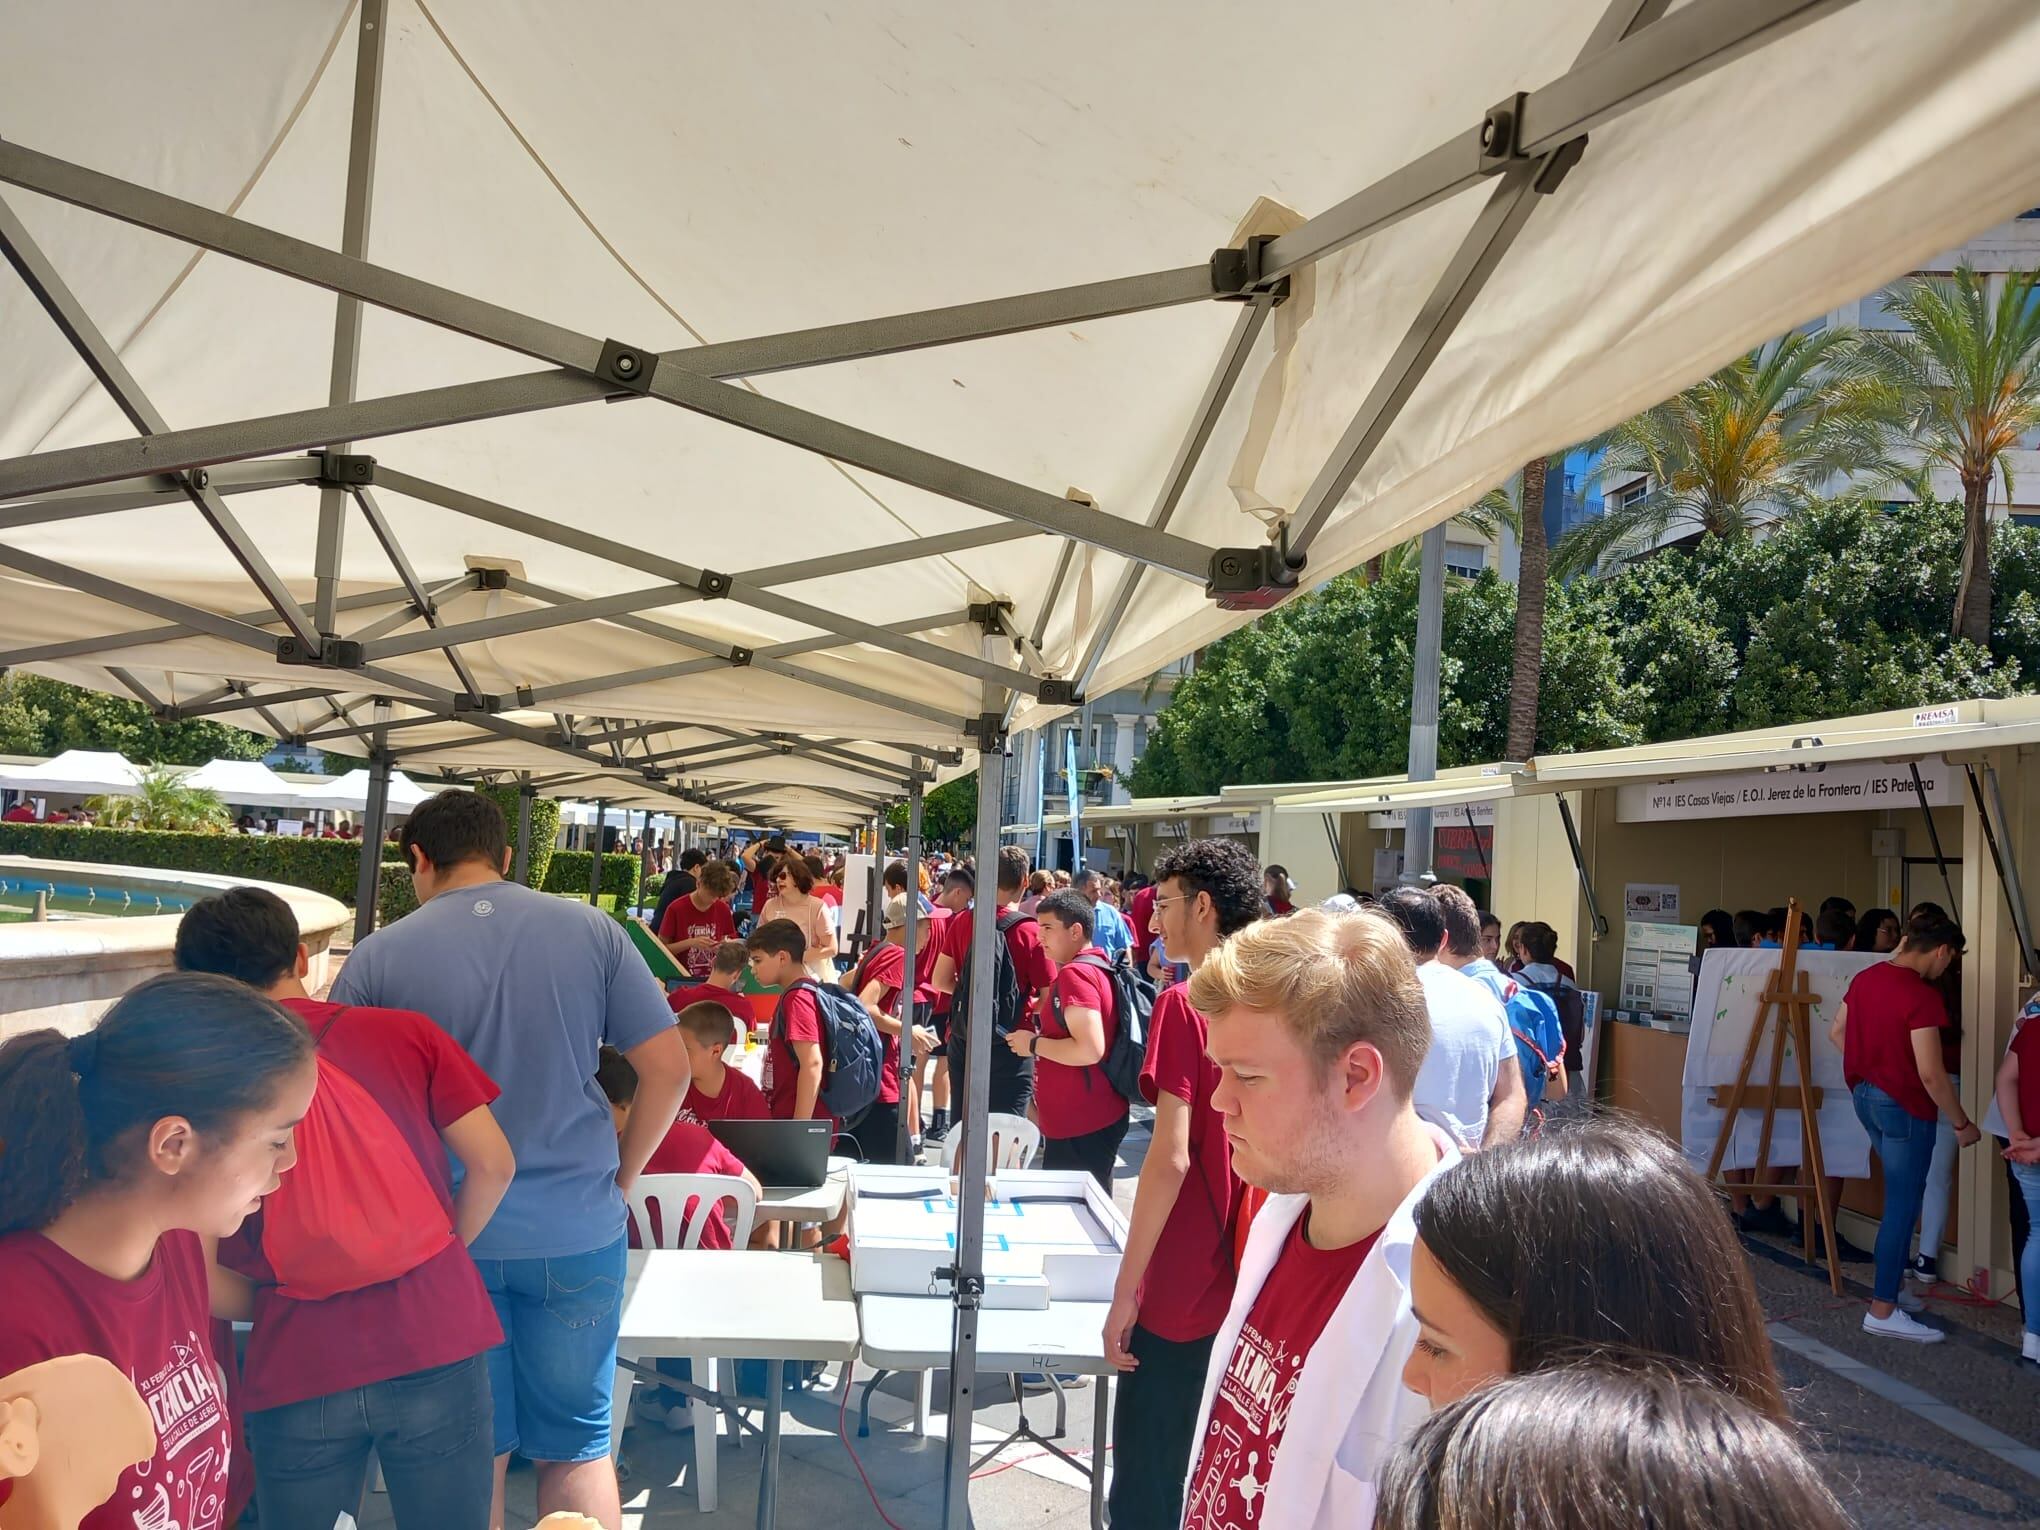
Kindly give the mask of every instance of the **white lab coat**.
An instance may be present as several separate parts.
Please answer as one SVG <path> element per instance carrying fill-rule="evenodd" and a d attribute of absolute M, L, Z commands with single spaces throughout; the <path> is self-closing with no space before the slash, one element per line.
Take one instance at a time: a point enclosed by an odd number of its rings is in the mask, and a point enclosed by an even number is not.
<path fill-rule="evenodd" d="M 1416 1207 L 1435 1175 L 1459 1161 L 1460 1154 L 1446 1133 L 1426 1123 L 1441 1152 L 1440 1161 L 1393 1213 L 1305 1362 L 1267 1484 L 1259 1522 L 1273 1530 L 1353 1530 L 1373 1524 L 1377 1474 L 1386 1457 L 1430 1411 L 1426 1400 L 1405 1388 L 1400 1377 L 1418 1332 L 1411 1309 L 1410 1278 Z M 1299 1216 L 1309 1204 L 1307 1195 L 1271 1195 L 1253 1220 L 1227 1319 L 1215 1339 L 1202 1397 L 1190 1470 L 1194 1478 L 1220 1381 L 1231 1361 L 1242 1326 Z"/>

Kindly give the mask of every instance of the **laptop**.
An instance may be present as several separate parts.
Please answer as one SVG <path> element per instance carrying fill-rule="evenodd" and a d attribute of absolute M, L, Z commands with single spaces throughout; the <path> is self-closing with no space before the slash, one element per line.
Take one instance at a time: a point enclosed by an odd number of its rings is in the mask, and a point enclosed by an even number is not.
<path fill-rule="evenodd" d="M 801 1121 L 779 1120 L 721 1120 L 708 1123 L 711 1133 L 740 1160 L 766 1190 L 809 1190 L 825 1183 L 832 1128 L 828 1119 Z"/>

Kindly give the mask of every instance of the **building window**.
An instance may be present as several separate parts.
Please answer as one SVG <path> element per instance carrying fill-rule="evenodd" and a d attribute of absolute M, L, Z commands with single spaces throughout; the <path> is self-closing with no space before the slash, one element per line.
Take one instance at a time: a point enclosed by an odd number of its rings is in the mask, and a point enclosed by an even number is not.
<path fill-rule="evenodd" d="M 1609 502 L 1611 509 L 1618 512 L 1629 508 L 1643 499 L 1649 491 L 1649 481 L 1643 477 L 1617 490 Z"/>
<path fill-rule="evenodd" d="M 1448 573 L 1470 578 L 1478 576 L 1485 566 L 1485 549 L 1482 545 L 1447 542 L 1445 553 L 1445 565 Z"/>

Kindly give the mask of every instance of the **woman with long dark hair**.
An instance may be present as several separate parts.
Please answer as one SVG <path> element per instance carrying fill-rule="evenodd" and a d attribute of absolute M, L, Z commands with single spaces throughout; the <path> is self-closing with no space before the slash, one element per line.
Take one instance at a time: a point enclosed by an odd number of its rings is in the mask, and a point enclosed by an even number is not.
<path fill-rule="evenodd" d="M 1849 1520 L 1784 1421 L 1690 1378 L 1657 1368 L 1587 1364 L 1513 1377 L 1445 1407 L 1425 1421 L 1383 1469 L 1374 1530 L 1504 1530 L 1564 1525 L 1569 1530 L 1757 1530 L 1846 1530 Z"/>
<path fill-rule="evenodd" d="M 1421 1330 L 1405 1372 L 1405 1384 L 1440 1407 L 1503 1377 L 1602 1356 L 1620 1363 L 1647 1361 L 1694 1375 L 1778 1420 L 1787 1418 L 1761 1311 L 1741 1249 L 1717 1199 L 1668 1141 L 1643 1126 L 1612 1117 L 1559 1128 L 1471 1156 L 1440 1176 L 1417 1208 L 1411 1294 Z"/>
<path fill-rule="evenodd" d="M 111 1500 L 83 1520 L 84 1530 L 132 1530 L 137 1523 L 218 1526 L 225 1513 L 230 1453 L 228 1415 L 210 1342 L 209 1250 L 235 1231 L 296 1161 L 292 1130 L 308 1109 L 317 1082 L 312 1039 L 305 1027 L 273 1001 L 226 977 L 179 973 L 149 979 L 113 1006 L 94 1029 L 73 1038 L 45 1028 L 0 1045 L 0 1345 L 0 1375 L 54 1357 L 84 1353 L 105 1358 L 134 1381 L 156 1422 L 159 1449 L 152 1459 L 123 1473 Z"/>

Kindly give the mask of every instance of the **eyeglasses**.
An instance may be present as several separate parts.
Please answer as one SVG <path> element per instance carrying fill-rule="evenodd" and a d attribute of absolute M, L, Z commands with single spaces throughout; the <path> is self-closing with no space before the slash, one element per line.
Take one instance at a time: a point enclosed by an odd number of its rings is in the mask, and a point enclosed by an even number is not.
<path fill-rule="evenodd" d="M 1190 895 L 1158 895 L 1154 901 L 1156 907 L 1175 902 L 1194 901 L 1195 894 Z"/>

